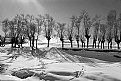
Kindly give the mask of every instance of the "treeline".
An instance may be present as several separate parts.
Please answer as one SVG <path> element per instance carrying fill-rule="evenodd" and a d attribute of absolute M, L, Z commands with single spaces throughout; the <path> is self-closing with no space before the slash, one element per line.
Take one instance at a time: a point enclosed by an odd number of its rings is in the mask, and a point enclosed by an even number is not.
<path fill-rule="evenodd" d="M 71 47 L 73 47 L 73 41 L 75 40 L 77 41 L 77 45 L 78 49 L 80 45 L 79 43 L 81 41 L 82 45 L 81 43 L 82 48 L 85 48 L 85 41 L 87 41 L 86 47 L 88 48 L 89 46 L 89 39 L 92 38 L 93 40 L 93 48 L 100 48 L 100 46 L 103 50 L 105 47 L 105 43 L 107 40 L 108 44 L 108 49 L 112 49 L 112 42 L 115 41 L 117 45 L 117 48 L 120 49 L 121 35 L 121 13 L 119 14 L 114 10 L 110 10 L 106 17 L 104 18 L 100 17 L 102 16 L 97 15 L 96 14 L 94 18 L 91 18 L 88 12 L 84 10 L 82 10 L 80 15 L 78 16 L 73 15 L 70 19 L 71 20 L 69 24 L 65 23 L 56 22 L 53 18 L 53 17 L 48 14 L 43 15 L 45 16 L 39 15 L 37 16 L 39 17 L 35 17 L 32 15 L 23 15 L 25 14 L 16 15 L 12 20 L 6 19 L 1 22 L 2 26 L 2 29 L 5 34 L 5 36 L 4 37 L 0 36 L 0 45 L 5 46 L 6 37 L 8 37 L 10 38 L 11 46 L 14 47 L 22 47 L 22 46 L 25 41 L 25 39 L 28 39 L 30 43 L 30 46 L 32 49 L 37 48 L 37 44 L 38 38 L 42 31 L 43 33 L 44 31 L 44 35 L 48 41 L 48 43 L 47 47 L 49 47 L 49 43 L 53 35 L 54 36 L 59 37 L 61 42 L 62 42 L 62 48 L 64 48 L 64 42 L 65 40 L 69 40 L 71 44 Z M 99 46 L 96 46 L 97 45 Z"/>

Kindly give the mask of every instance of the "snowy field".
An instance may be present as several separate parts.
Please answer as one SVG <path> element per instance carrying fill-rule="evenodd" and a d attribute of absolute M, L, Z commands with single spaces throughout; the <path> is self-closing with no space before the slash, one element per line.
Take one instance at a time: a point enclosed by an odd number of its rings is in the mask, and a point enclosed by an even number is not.
<path fill-rule="evenodd" d="M 39 48 L 35 53 L 33 57 L 31 54 L 31 50 L 30 52 L 29 44 L 24 44 L 24 48 L 20 49 L 11 49 L 9 44 L 4 47 L 0 47 L 0 72 L 1 70 L 0 77 L 0 81 L 121 81 L 121 58 L 118 58 L 120 60 L 117 62 L 111 62 L 97 59 L 93 58 L 84 57 L 77 55 L 71 55 L 68 53 L 61 50 L 59 50 L 56 48 L 54 47 L 61 47 L 61 42 L 56 41 L 52 40 L 50 47 L 53 47 L 51 48 L 47 48 L 46 45 L 47 47 L 46 41 L 42 41 L 38 42 L 38 48 Z M 105 55 L 106 54 L 102 55 L 105 56 Z M 117 59 L 116 58 L 112 58 L 115 59 Z M 92 55 L 94 55 L 93 53 Z M 111 56 L 113 57 L 113 55 Z M 95 53 L 96 55 L 96 52 Z M 91 53 L 90 54 L 91 56 Z"/>

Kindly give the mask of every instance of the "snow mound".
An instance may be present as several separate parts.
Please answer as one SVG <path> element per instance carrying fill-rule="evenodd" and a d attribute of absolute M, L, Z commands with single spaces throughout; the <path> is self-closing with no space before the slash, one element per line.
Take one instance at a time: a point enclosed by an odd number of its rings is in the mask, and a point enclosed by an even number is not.
<path fill-rule="evenodd" d="M 82 63 L 102 63 L 103 61 L 103 63 L 106 61 L 99 60 L 97 59 L 84 57 L 75 55 L 71 55 L 65 52 L 61 51 L 54 47 L 53 47 L 51 48 L 50 49 L 50 50 L 44 54 L 44 56 L 46 59 L 57 60 L 55 61 L 65 62 L 69 62 Z"/>
<path fill-rule="evenodd" d="M 20 52 L 23 54 L 19 54 L 19 56 L 10 63 L 7 63 L 11 58 L 7 60 L 1 61 L 0 60 L 2 68 L 0 68 L 1 71 L 2 69 L 4 73 L 4 69 L 5 65 L 8 65 L 8 67 L 6 71 L 6 73 L 0 74 L 0 81 L 95 81 L 121 81 L 121 62 L 114 63 L 110 63 L 96 59 L 92 58 L 88 58 L 75 55 L 71 55 L 65 52 L 61 51 L 56 48 L 52 47 L 54 48 L 46 48 L 42 50 L 41 49 L 37 49 L 35 52 L 35 56 L 31 57 L 30 53 L 28 52 L 31 52 L 29 48 L 24 49 L 24 51 Z M 7 51 L 1 50 L 0 59 L 8 58 L 3 56 L 11 56 L 11 54 L 7 55 Z M 79 71 L 84 73 L 81 73 L 80 77 L 76 78 L 76 77 Z M 16 52 L 12 52 L 10 53 L 14 53 Z"/>

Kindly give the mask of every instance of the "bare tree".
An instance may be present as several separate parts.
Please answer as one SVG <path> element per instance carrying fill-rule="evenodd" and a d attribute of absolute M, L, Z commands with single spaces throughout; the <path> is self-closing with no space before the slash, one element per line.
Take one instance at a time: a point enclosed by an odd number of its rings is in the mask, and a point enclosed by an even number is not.
<path fill-rule="evenodd" d="M 77 43 L 78 48 L 79 48 L 79 44 L 80 32 L 80 26 L 81 28 L 80 24 L 83 18 L 83 13 L 80 13 L 82 14 L 78 17 L 74 17 L 76 18 L 75 23 L 75 25 L 77 32 L 75 32 L 75 35 Z"/>
<path fill-rule="evenodd" d="M 49 43 L 53 32 L 54 24 L 55 23 L 53 18 L 48 14 L 46 14 L 44 20 L 45 33 L 45 37 L 47 38 L 48 42 L 47 48 L 48 46 L 49 48 Z"/>
<path fill-rule="evenodd" d="M 36 18 L 37 27 L 37 31 L 36 42 L 36 50 L 37 48 L 37 44 L 38 38 L 40 34 L 40 33 L 42 30 L 42 28 L 41 28 L 44 22 L 43 16 L 41 15 L 40 14 L 38 18 Z"/>
<path fill-rule="evenodd" d="M 106 33 L 107 36 L 106 36 L 108 43 L 108 49 L 111 48 L 112 50 L 112 41 L 114 37 L 114 28 L 116 20 L 116 11 L 115 10 L 111 10 L 107 16 L 107 27 L 108 25 Z M 110 48 L 109 46 L 110 44 Z"/>
<path fill-rule="evenodd" d="M 26 23 L 27 25 L 26 20 L 26 16 L 23 14 L 21 14 L 20 16 L 21 18 L 21 22 L 20 20 L 21 24 L 20 23 L 21 28 L 19 38 L 19 42 L 22 48 L 22 44 L 25 42 L 25 38 L 27 37 L 27 30 Z"/>
<path fill-rule="evenodd" d="M 5 42 L 7 35 L 8 30 L 9 32 L 9 21 L 10 20 L 6 19 L 2 21 L 2 31 L 4 32 L 5 36 L 5 37 L 1 39 L 1 42 L 3 46 L 5 46 Z"/>
<path fill-rule="evenodd" d="M 104 24 L 100 24 L 99 32 L 98 39 L 99 43 L 98 41 L 98 49 L 99 47 L 100 42 L 101 44 L 101 48 L 103 48 L 104 50 L 105 44 L 104 46 L 105 41 L 105 37 L 106 31 L 107 26 Z"/>
<path fill-rule="evenodd" d="M 121 41 L 121 12 L 119 15 L 118 22 L 119 20 L 118 24 L 119 22 L 118 26 L 120 30 L 120 43 Z"/>
<path fill-rule="evenodd" d="M 119 45 L 121 41 L 121 14 L 120 14 L 118 19 L 116 21 L 114 27 L 114 37 L 115 41 L 117 44 L 117 48 L 120 49 L 120 45 Z"/>
<path fill-rule="evenodd" d="M 82 34 L 80 36 L 80 40 L 82 44 L 82 48 L 85 48 L 85 37 L 83 31 Z"/>
<path fill-rule="evenodd" d="M 71 26 L 68 25 L 67 30 L 67 35 L 69 40 L 71 44 L 71 49 L 73 47 L 73 43 L 74 31 L 75 24 L 76 16 L 73 16 L 69 19 L 71 19 Z"/>
<path fill-rule="evenodd" d="M 59 23 L 58 21 L 56 29 L 57 33 L 57 35 L 60 39 L 60 40 L 62 43 L 62 48 L 64 48 L 64 42 L 65 30 L 65 25 L 67 24 L 63 23 Z"/>
<path fill-rule="evenodd" d="M 16 19 L 11 20 L 13 21 L 9 21 L 9 27 L 10 31 L 9 34 L 11 38 L 11 41 L 12 47 L 16 47 L 17 43 L 17 39 L 19 35 L 19 24 L 17 24 L 18 22 L 17 23 Z"/>
<path fill-rule="evenodd" d="M 119 37 L 120 33 L 119 35 L 120 30 L 117 25 L 117 23 L 115 23 L 114 32 L 114 37 L 115 41 L 117 44 L 117 48 L 120 49 L 120 45 L 119 47 L 120 41 L 120 35 Z"/>
<path fill-rule="evenodd" d="M 99 20 L 100 16 L 96 15 L 93 19 L 93 31 L 94 29 L 93 34 L 93 49 L 95 47 L 96 49 L 96 42 L 98 37 L 98 33 L 100 24 L 100 18 Z"/>
<path fill-rule="evenodd" d="M 21 46 L 21 48 L 24 41 L 24 36 L 26 31 L 25 30 L 25 25 L 24 18 L 24 14 L 20 14 L 22 15 L 16 15 L 14 19 L 13 20 L 13 25 L 15 25 L 10 27 L 14 27 L 13 28 L 9 30 L 13 31 L 11 30 L 13 29 L 14 31 L 14 32 L 12 36 L 12 42 L 16 44 L 14 46 L 15 48 L 17 44 L 19 48 Z M 22 45 L 20 45 L 20 44 L 21 44 Z"/>
<path fill-rule="evenodd" d="M 27 31 L 27 35 L 30 41 L 30 46 L 32 49 L 33 51 L 34 49 L 34 45 L 35 47 L 34 43 L 35 39 L 35 33 L 37 29 L 35 28 L 37 28 L 35 22 L 34 16 L 30 15 L 28 15 L 26 16 L 27 20 L 26 22 L 27 24 L 26 25 L 27 29 L 26 27 Z"/>
<path fill-rule="evenodd" d="M 89 12 L 83 11 L 84 15 L 83 17 L 84 23 L 85 35 L 85 36 L 87 40 L 87 49 L 89 44 L 89 39 L 91 36 L 89 32 L 92 24 L 91 20 L 88 13 Z"/>

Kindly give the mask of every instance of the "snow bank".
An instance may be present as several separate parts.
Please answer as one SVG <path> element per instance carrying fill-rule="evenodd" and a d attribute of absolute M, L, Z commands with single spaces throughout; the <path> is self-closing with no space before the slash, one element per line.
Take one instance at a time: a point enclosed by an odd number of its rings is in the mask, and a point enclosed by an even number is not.
<path fill-rule="evenodd" d="M 18 56 L 15 60 L 10 62 L 8 61 L 12 59 L 11 58 L 6 60 L 1 60 L 0 63 L 2 63 L 6 65 L 8 65 L 6 70 L 5 73 L 0 74 L 0 81 L 41 81 L 45 80 L 54 81 L 91 81 L 121 81 L 121 63 L 119 62 L 114 63 L 110 63 L 96 59 L 83 57 L 79 56 L 73 56 L 66 53 L 58 50 L 56 48 L 52 48 L 50 49 L 46 49 L 46 52 L 41 52 L 44 54 L 40 54 L 40 56 L 43 55 L 45 56 L 42 58 L 30 57 L 26 57 L 22 55 Z M 1 53 L 0 55 L 0 59 L 4 59 L 11 55 L 12 54 L 7 55 L 6 53 Z M 80 72 L 82 73 L 78 76 L 80 77 L 76 77 L 79 71 Z"/>

